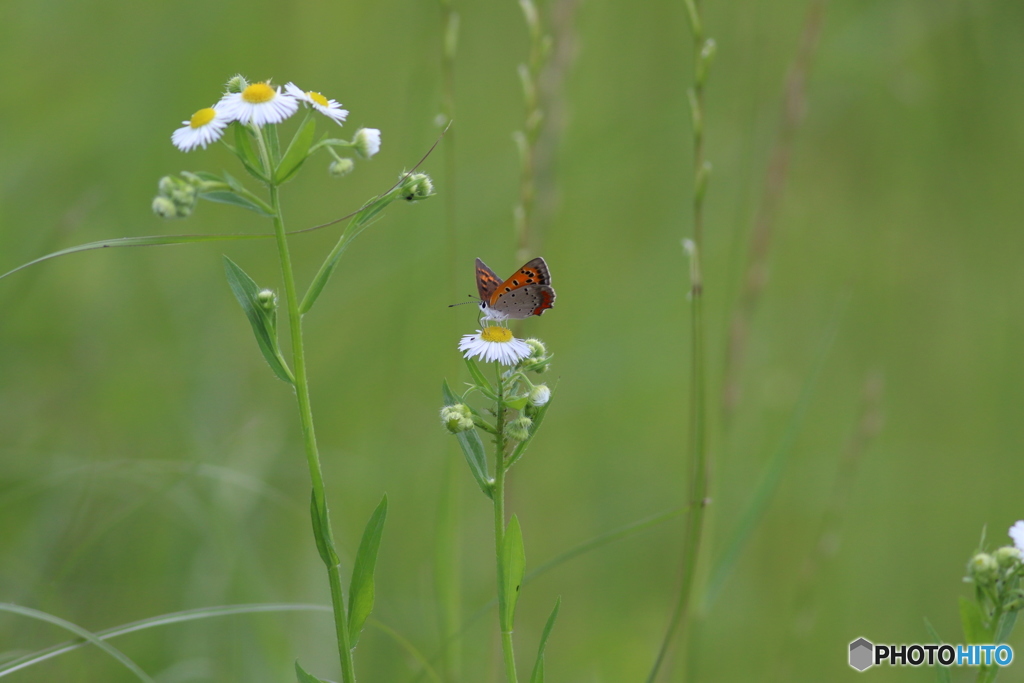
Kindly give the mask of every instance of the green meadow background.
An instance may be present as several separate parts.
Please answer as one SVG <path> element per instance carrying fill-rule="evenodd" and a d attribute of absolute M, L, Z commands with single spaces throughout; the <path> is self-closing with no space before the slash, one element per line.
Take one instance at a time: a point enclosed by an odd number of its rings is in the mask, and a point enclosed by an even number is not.
<path fill-rule="evenodd" d="M 674 655 L 666 680 L 734 681 L 854 680 L 846 645 L 858 636 L 885 643 L 929 642 L 924 616 L 948 642 L 961 642 L 957 604 L 965 566 L 987 524 L 990 548 L 1024 512 L 1024 267 L 1024 4 L 1007 0 L 869 0 L 828 3 L 806 86 L 806 116 L 789 147 L 790 171 L 776 211 L 766 287 L 752 316 L 736 411 L 721 409 L 729 329 L 783 111 L 783 89 L 806 21 L 806 0 L 705 2 L 705 26 L 719 49 L 707 86 L 706 155 L 715 167 L 707 197 L 705 275 L 713 497 L 703 563 L 704 586 L 741 528 L 749 532 L 692 637 L 688 665 Z M 330 601 L 308 518 L 308 481 L 292 393 L 269 372 L 224 278 L 221 256 L 227 253 L 262 284 L 281 288 L 272 241 L 93 251 L 51 261 L 0 280 L 0 600 L 45 611 L 94 630 L 183 609 L 234 603 Z M 367 125 L 383 130 L 382 153 L 342 180 L 327 177 L 327 157 L 311 160 L 283 192 L 286 217 L 293 230 L 340 217 L 387 187 L 439 136 L 441 11 L 436 2 L 113 2 L 5 2 L 0 14 L 0 272 L 59 248 L 104 238 L 179 233 L 268 232 L 270 222 L 228 206 L 202 203 L 190 220 L 165 222 L 149 212 L 159 177 L 183 170 L 242 171 L 222 147 L 183 155 L 168 140 L 182 119 L 215 101 L 226 78 L 237 72 L 321 91 L 352 110 L 345 132 Z M 686 503 L 689 350 L 688 265 L 679 241 L 691 231 L 691 130 L 685 91 L 692 73 L 690 31 L 680 1 L 549 0 L 541 5 L 563 48 L 549 106 L 564 120 L 545 140 L 538 223 L 530 253 L 546 257 L 559 295 L 556 308 L 522 327 L 554 351 L 555 402 L 527 455 L 510 473 L 509 507 L 523 522 L 528 569 L 596 536 Z M 520 174 L 512 135 L 525 116 L 515 68 L 527 55 L 528 37 L 517 2 L 452 1 L 461 18 L 453 134 L 425 163 L 439 196 L 415 205 L 397 204 L 355 243 L 305 324 L 313 404 L 338 543 L 351 559 L 364 523 L 385 491 L 391 504 L 378 566 L 375 617 L 431 658 L 441 641 L 434 574 L 438 513 L 450 466 L 457 467 L 462 611 L 467 620 L 494 595 L 491 510 L 438 421 L 441 379 L 468 379 L 454 346 L 477 323 L 473 307 L 446 308 L 474 291 L 472 262 L 480 256 L 501 275 L 517 267 L 512 217 Z M 683 520 L 679 516 L 557 566 L 524 588 L 515 629 L 521 670 L 528 671 L 544 621 L 557 595 L 563 603 L 546 658 L 548 681 L 644 681 L 676 597 Z M 295 657 L 322 677 L 339 678 L 330 617 L 316 612 L 219 618 L 147 631 L 112 641 L 159 681 L 289 681 Z M 134 681 L 104 653 L 87 647 L 9 677 L 11 681 Z M 361 681 L 413 681 L 420 667 L 388 634 L 369 625 L 355 653 Z M 461 682 L 500 679 L 496 618 L 490 612 L 461 639 Z M 13 657 L 66 639 L 66 632 L 5 613 L 0 616 L 0 652 Z M 292 239 L 300 287 L 338 236 L 340 226 Z M 882 668 L 863 674 L 875 680 L 934 680 L 932 672 Z M 450 246 L 445 206 L 455 193 L 455 246 Z M 770 499 L 754 502 L 765 478 L 778 481 Z M 1017 662 L 999 680 L 1024 680 Z M 455 178 L 444 168 L 453 141 Z"/>

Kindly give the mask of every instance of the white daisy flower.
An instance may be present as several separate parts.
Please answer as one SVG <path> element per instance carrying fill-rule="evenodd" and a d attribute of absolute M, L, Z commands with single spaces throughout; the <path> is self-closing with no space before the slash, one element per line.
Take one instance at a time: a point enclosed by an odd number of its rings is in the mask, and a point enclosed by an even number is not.
<path fill-rule="evenodd" d="M 381 133 L 379 129 L 368 128 L 361 128 L 356 133 L 353 139 L 353 146 L 356 152 L 362 157 L 366 159 L 370 158 L 379 152 L 381 145 Z"/>
<path fill-rule="evenodd" d="M 223 97 L 218 105 L 230 121 L 239 121 L 245 124 L 253 124 L 257 126 L 280 123 L 295 113 L 298 107 L 297 99 L 289 94 L 282 94 L 280 87 L 275 88 L 268 82 L 250 84 L 238 93 L 228 93 Z"/>
<path fill-rule="evenodd" d="M 525 341 L 513 337 L 512 332 L 508 328 L 496 326 L 488 326 L 474 334 L 463 336 L 458 347 L 467 359 L 477 357 L 486 362 L 496 361 L 504 365 L 514 365 L 530 355 L 530 348 Z"/>
<path fill-rule="evenodd" d="M 226 126 L 230 123 L 230 119 L 225 116 L 223 111 L 215 107 L 199 109 L 189 120 L 183 122 L 183 127 L 174 131 L 171 138 L 173 144 L 184 152 L 188 152 L 200 146 L 204 148 L 221 137 Z"/>
<path fill-rule="evenodd" d="M 1018 521 L 1009 529 L 1008 533 L 1017 549 L 1024 553 L 1024 520 Z"/>
<path fill-rule="evenodd" d="M 298 88 L 294 83 L 290 82 L 284 86 L 286 93 L 297 99 L 307 103 L 315 109 L 340 125 L 345 121 L 349 113 L 347 110 L 342 109 L 340 103 L 333 99 L 329 100 L 319 92 L 311 91 L 304 91 Z"/>

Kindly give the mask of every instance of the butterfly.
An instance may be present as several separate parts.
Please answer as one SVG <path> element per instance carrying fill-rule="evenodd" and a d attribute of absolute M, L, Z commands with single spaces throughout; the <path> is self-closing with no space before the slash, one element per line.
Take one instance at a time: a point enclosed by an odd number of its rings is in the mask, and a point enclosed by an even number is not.
<path fill-rule="evenodd" d="M 553 307 L 555 292 L 551 286 L 551 276 L 544 258 L 538 257 L 529 261 L 504 282 L 480 259 L 476 259 L 475 268 L 480 308 L 485 314 L 485 319 L 500 320 L 511 319 L 523 319 L 533 315 L 541 315 L 544 311 Z"/>

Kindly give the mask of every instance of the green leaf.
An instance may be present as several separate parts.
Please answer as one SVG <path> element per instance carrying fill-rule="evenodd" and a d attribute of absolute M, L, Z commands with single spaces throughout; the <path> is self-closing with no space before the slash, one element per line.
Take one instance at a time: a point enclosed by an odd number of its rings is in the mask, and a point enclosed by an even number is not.
<path fill-rule="evenodd" d="M 547 621 L 541 636 L 534 668 L 530 679 L 530 683 L 544 683 L 544 654 L 547 642 L 558 614 L 560 606 L 560 597 L 556 599 L 556 603 Z"/>
<path fill-rule="evenodd" d="M 315 491 L 311 491 L 311 518 L 315 541 L 320 557 L 327 567 L 337 566 L 340 562 L 334 544 L 333 535 L 326 509 L 321 513 L 316 503 Z M 323 525 L 323 519 L 327 519 L 327 524 Z"/>
<path fill-rule="evenodd" d="M 533 418 L 533 424 L 530 430 L 529 437 L 517 445 L 508 459 L 506 468 L 510 467 L 514 464 L 521 458 L 529 444 L 532 442 L 545 418 L 547 412 L 553 401 L 553 396 L 548 402 L 539 408 Z"/>
<path fill-rule="evenodd" d="M 274 238 L 274 234 L 216 234 L 214 235 L 167 235 L 115 238 L 87 243 L 71 247 L 50 253 L 23 264 L 1 275 L 1 279 L 34 265 L 58 257 L 86 251 L 108 248 L 114 248 L 156 246 L 223 241 L 245 240 Z"/>
<path fill-rule="evenodd" d="M 264 208 L 250 199 L 233 192 L 225 191 L 216 191 L 212 192 L 199 193 L 199 198 L 218 203 L 223 203 L 238 206 L 247 209 L 266 217 L 273 216 L 272 212 L 269 212 Z"/>
<path fill-rule="evenodd" d="M 514 410 L 522 410 L 525 406 L 528 400 L 529 396 L 522 396 L 516 398 L 504 401 L 505 405 L 510 408 Z"/>
<path fill-rule="evenodd" d="M 235 122 L 233 126 L 235 130 L 235 147 L 236 153 L 243 165 L 249 173 L 261 181 L 265 181 L 266 177 L 261 170 L 262 163 L 252 146 L 252 138 L 248 128 L 240 123 Z"/>
<path fill-rule="evenodd" d="M 493 400 L 497 400 L 497 392 L 480 370 L 475 361 L 471 358 L 466 358 L 465 361 L 474 382 L 479 389 L 489 398 Z"/>
<path fill-rule="evenodd" d="M 1019 613 L 1019 611 L 1013 611 L 1003 615 L 999 622 L 994 644 L 1000 644 L 1005 643 L 1008 639 L 1013 629 Z"/>
<path fill-rule="evenodd" d="M 512 631 L 514 622 L 514 612 L 525 570 L 525 557 L 522 534 L 517 517 L 513 515 L 505 531 L 502 556 L 503 562 L 503 569 L 502 573 L 505 608 L 503 630 Z"/>
<path fill-rule="evenodd" d="M 295 667 L 298 683 L 325 683 L 324 681 L 310 674 L 303 669 L 297 659 L 295 662 Z"/>
<path fill-rule="evenodd" d="M 936 672 L 938 683 L 951 683 L 951 673 L 949 667 L 939 665 L 935 665 L 934 668 Z M 924 618 L 925 627 L 927 631 L 932 643 L 941 644 L 944 642 L 928 619 Z"/>
<path fill-rule="evenodd" d="M 979 605 L 975 602 L 960 595 L 959 603 L 962 627 L 964 632 L 965 639 L 968 644 L 991 644 L 993 640 L 991 631 L 984 626 L 984 616 Z"/>
<path fill-rule="evenodd" d="M 279 350 L 273 322 L 269 314 L 258 304 L 257 297 L 260 288 L 243 270 L 228 257 L 224 255 L 225 269 L 229 284 L 236 298 L 239 302 L 248 318 L 261 351 L 274 373 L 285 382 L 294 383 L 294 378 Z"/>
<path fill-rule="evenodd" d="M 351 640 L 351 647 L 355 647 L 364 624 L 373 609 L 375 594 L 374 570 L 387 513 L 387 496 L 385 495 L 371 516 L 364 530 L 354 564 L 349 593 L 349 632 Z"/>
<path fill-rule="evenodd" d="M 292 176 L 306 159 L 315 134 L 315 119 L 307 115 L 307 120 L 295 134 L 275 173 L 275 182 L 280 185 Z"/>
<path fill-rule="evenodd" d="M 474 429 L 455 434 L 470 470 L 481 489 L 488 498 L 493 498 L 493 481 L 488 477 L 486 451 L 478 432 Z M 444 405 L 449 406 L 454 405 L 460 402 L 451 390 L 445 379 L 442 386 Z"/>
<path fill-rule="evenodd" d="M 300 314 L 304 314 L 309 311 L 326 285 L 344 252 L 352 241 L 364 230 L 369 227 L 371 219 L 376 216 L 395 199 L 396 195 L 390 193 L 375 198 L 354 215 L 338 242 L 327 257 L 311 283 L 300 305 Z"/>

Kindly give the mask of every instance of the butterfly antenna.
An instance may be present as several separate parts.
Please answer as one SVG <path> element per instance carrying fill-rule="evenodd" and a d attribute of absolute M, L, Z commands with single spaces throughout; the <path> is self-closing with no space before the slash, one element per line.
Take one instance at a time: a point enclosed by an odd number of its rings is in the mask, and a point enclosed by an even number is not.
<path fill-rule="evenodd" d="M 477 303 L 480 301 L 475 297 L 471 296 L 473 295 L 468 295 L 472 301 L 468 301 L 449 305 L 448 307 L 454 307 L 463 305 L 471 303 Z"/>

